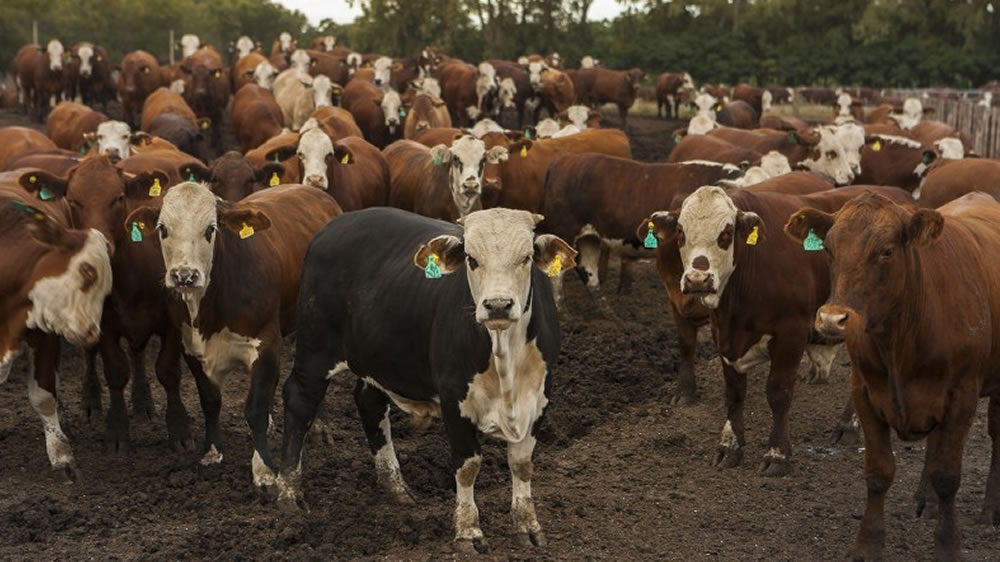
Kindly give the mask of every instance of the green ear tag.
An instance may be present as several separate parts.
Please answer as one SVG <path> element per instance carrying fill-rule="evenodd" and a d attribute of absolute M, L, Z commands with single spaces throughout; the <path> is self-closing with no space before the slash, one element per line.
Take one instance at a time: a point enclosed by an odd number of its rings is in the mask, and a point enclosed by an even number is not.
<path fill-rule="evenodd" d="M 803 241 L 803 248 L 807 251 L 816 251 L 823 250 L 825 247 L 822 240 L 817 235 L 813 229 L 809 229 L 807 237 Z"/>
<path fill-rule="evenodd" d="M 138 222 L 133 222 L 131 230 L 131 242 L 142 242 L 143 236 L 139 226 Z"/>
<path fill-rule="evenodd" d="M 789 132 L 787 136 L 786 142 L 790 144 L 797 144 L 797 138 L 794 132 Z"/>
<path fill-rule="evenodd" d="M 439 154 L 435 153 L 433 157 L 433 162 L 435 166 L 437 166 L 441 164 L 441 158 Z"/>
<path fill-rule="evenodd" d="M 648 224 L 648 231 L 646 236 L 644 240 L 644 247 L 648 249 L 654 249 L 658 247 L 658 241 L 654 233 L 654 225 L 651 220 Z"/>
<path fill-rule="evenodd" d="M 427 259 L 427 264 L 424 270 L 426 279 L 438 279 L 442 277 L 442 273 L 437 263 L 439 257 L 435 254 L 430 254 Z"/>
<path fill-rule="evenodd" d="M 274 162 L 276 163 L 280 163 L 279 157 L 277 153 L 275 153 L 274 156 Z"/>
<path fill-rule="evenodd" d="M 530 129 L 525 129 L 524 132 L 524 138 L 530 140 L 531 140 L 532 136 Z"/>
<path fill-rule="evenodd" d="M 679 144 L 681 141 L 681 135 L 677 134 L 679 135 L 675 135 L 673 141 L 674 139 L 675 144 Z"/>
<path fill-rule="evenodd" d="M 55 195 L 46 187 L 43 186 L 39 192 L 39 198 L 44 201 L 48 201 L 54 199 Z"/>
<path fill-rule="evenodd" d="M 189 176 L 188 181 L 191 182 L 196 182 L 195 174 L 194 173 L 192 169 L 190 172 L 189 170 Z"/>

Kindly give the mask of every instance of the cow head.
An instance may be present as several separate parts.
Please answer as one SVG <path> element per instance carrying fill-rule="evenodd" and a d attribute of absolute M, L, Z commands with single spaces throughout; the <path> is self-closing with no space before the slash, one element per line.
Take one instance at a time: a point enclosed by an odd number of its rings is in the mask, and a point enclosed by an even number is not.
<path fill-rule="evenodd" d="M 836 185 L 841 186 L 851 183 L 855 176 L 851 163 L 835 131 L 830 128 L 821 127 L 815 129 L 799 131 L 795 133 L 789 133 L 789 141 L 802 144 L 809 150 L 808 156 L 796 165 L 801 168 L 821 174 L 833 180 Z"/>
<path fill-rule="evenodd" d="M 562 61 L 561 57 L 558 52 L 554 52 L 545 57 L 545 61 L 550 67 L 558 69 L 562 67 Z"/>
<path fill-rule="evenodd" d="M 682 293 L 699 296 L 706 308 L 717 308 L 726 285 L 736 267 L 735 250 L 736 245 L 745 246 L 748 236 L 757 228 L 759 239 L 764 237 L 764 225 L 757 213 L 740 211 L 723 188 L 715 186 L 703 186 L 686 198 L 679 211 L 661 212 L 654 213 L 650 219 L 639 225 L 637 233 L 642 240 L 650 230 L 649 223 L 653 223 L 652 232 L 661 241 L 676 241 L 684 269 L 681 286 Z"/>
<path fill-rule="evenodd" d="M 542 87 L 542 73 L 548 69 L 547 65 L 541 61 L 528 62 L 527 67 L 529 75 L 529 81 L 533 89 L 537 91 Z"/>
<path fill-rule="evenodd" d="M 47 45 L 46 52 L 49 58 L 49 69 L 52 71 L 60 71 L 63 67 L 64 51 L 64 47 L 60 41 L 56 39 L 51 39 Z"/>
<path fill-rule="evenodd" d="M 130 232 L 137 228 L 145 235 L 158 234 L 165 268 L 164 284 L 168 288 L 176 291 L 187 300 L 197 302 L 210 283 L 218 236 L 230 236 L 235 243 L 248 243 L 243 232 L 257 233 L 271 227 L 271 221 L 264 213 L 251 209 L 241 209 L 217 198 L 205 183 L 183 182 L 166 191 L 161 209 L 146 206 L 138 208 L 129 215 L 124 226 Z"/>
<path fill-rule="evenodd" d="M 295 42 L 292 37 L 290 33 L 286 32 L 281 32 L 278 37 L 279 49 L 283 52 L 287 53 L 292 51 L 295 46 Z"/>
<path fill-rule="evenodd" d="M 572 105 L 560 115 L 560 120 L 564 123 L 568 123 L 574 125 L 580 129 L 585 129 L 592 125 L 599 124 L 601 116 L 600 112 L 593 110 L 585 105 Z"/>
<path fill-rule="evenodd" d="M 201 45 L 199 37 L 193 34 L 184 34 L 178 42 L 178 44 L 182 51 L 182 57 L 188 57 L 195 53 Z"/>
<path fill-rule="evenodd" d="M 698 112 L 689 122 L 686 132 L 687 135 L 703 135 L 716 128 L 719 126 L 717 122 L 707 115 L 714 115 L 714 113 L 706 114 Z M 679 142 L 676 138 L 674 142 Z"/>
<path fill-rule="evenodd" d="M 506 147 L 495 147 L 488 149 L 483 141 L 471 135 L 464 135 L 453 142 L 451 146 L 439 145 L 432 148 L 430 152 L 436 164 L 449 167 L 449 185 L 454 203 L 459 211 L 460 216 L 464 216 L 481 206 L 483 175 L 486 164 L 496 164 L 507 159 L 508 155 Z"/>
<path fill-rule="evenodd" d="M 392 70 L 397 70 L 396 65 L 390 57 L 381 57 L 376 59 L 373 65 L 374 73 L 374 78 L 373 83 L 380 88 L 388 88 L 390 84 Z"/>
<path fill-rule="evenodd" d="M 263 88 L 270 90 L 278 73 L 277 69 L 274 68 L 269 61 L 265 60 L 257 64 L 254 68 L 247 71 L 247 72 L 253 79 L 254 83 Z"/>
<path fill-rule="evenodd" d="M 498 93 L 501 109 L 516 108 L 517 87 L 512 78 L 505 78 L 500 80 Z"/>
<path fill-rule="evenodd" d="M 213 192 L 224 200 L 232 202 L 238 201 L 257 191 L 270 187 L 276 177 L 278 182 L 285 172 L 281 163 L 269 162 L 257 170 L 238 152 L 230 150 L 215 160 L 210 169 L 199 163 L 193 162 L 179 166 L 178 171 L 179 176 L 208 184 Z"/>
<path fill-rule="evenodd" d="M 865 132 L 863 127 L 853 121 L 834 126 L 826 126 L 824 129 L 831 131 L 843 147 L 844 155 L 851 170 L 855 176 L 859 176 L 862 172 L 861 163 L 861 153 L 865 143 Z"/>
<path fill-rule="evenodd" d="M 535 128 L 536 134 L 538 138 L 550 138 L 560 130 L 560 124 L 551 118 L 547 118 L 538 122 Z"/>
<path fill-rule="evenodd" d="M 79 63 L 79 75 L 84 78 L 88 78 L 93 74 L 94 52 L 94 48 L 92 44 L 88 43 L 83 43 L 78 46 L 74 57 Z"/>
<path fill-rule="evenodd" d="M 706 92 L 702 92 L 695 97 L 693 102 L 697 110 L 697 114 L 705 117 L 716 122 L 717 113 L 722 109 L 722 105 L 718 98 L 711 94 Z"/>
<path fill-rule="evenodd" d="M 391 89 L 383 93 L 380 99 L 373 100 L 376 105 L 380 107 L 384 115 L 384 122 L 389 131 L 390 135 L 395 135 L 396 131 L 405 115 L 406 111 L 403 106 L 401 96 L 395 91 Z"/>
<path fill-rule="evenodd" d="M 297 69 L 300 73 L 305 74 L 307 73 L 311 65 L 316 64 L 316 61 L 305 51 L 301 49 L 297 49 L 290 55 L 289 62 L 290 68 Z"/>
<path fill-rule="evenodd" d="M 251 53 L 256 48 L 256 44 L 250 37 L 243 35 L 235 42 L 234 47 L 238 58 L 244 57 Z"/>
<path fill-rule="evenodd" d="M 418 91 L 438 99 L 441 99 L 441 89 L 439 81 L 437 79 L 430 77 L 422 77 L 414 80 L 411 85 Z"/>
<path fill-rule="evenodd" d="M 945 220 L 936 210 L 922 209 L 911 213 L 879 194 L 865 192 L 846 204 L 834 215 L 814 209 L 803 209 L 791 216 L 784 230 L 793 240 L 802 241 L 811 236 L 820 238 L 828 258 L 831 281 L 830 299 L 817 311 L 815 328 L 821 333 L 841 337 L 853 325 L 859 330 L 874 332 L 881 330 L 888 316 L 897 311 L 921 249 L 940 235 Z"/>
<path fill-rule="evenodd" d="M 483 119 L 475 123 L 473 127 L 467 130 L 468 133 L 476 138 L 481 139 L 487 134 L 492 133 L 504 133 L 505 131 L 496 121 L 486 118 L 488 119 Z"/>
<path fill-rule="evenodd" d="M 353 153 L 349 147 L 339 143 L 335 144 L 325 132 L 317 126 L 311 126 L 308 121 L 301 131 L 297 144 L 278 147 L 265 154 L 265 159 L 272 162 L 280 162 L 297 155 L 299 161 L 300 173 L 304 184 L 329 191 L 328 166 L 341 165 L 353 165 L 355 161 Z"/>
<path fill-rule="evenodd" d="M 476 79 L 476 92 L 480 102 L 480 108 L 482 105 L 482 98 L 497 91 L 498 87 L 496 72 L 492 64 L 485 62 L 481 62 L 477 68 Z"/>
<path fill-rule="evenodd" d="M 84 134 L 84 139 L 92 145 L 96 143 L 98 154 L 107 155 L 111 162 L 114 163 L 131 156 L 131 146 L 137 140 L 126 123 L 119 121 L 106 121 L 99 124 L 95 132 Z"/>
<path fill-rule="evenodd" d="M 580 69 L 596 68 L 600 66 L 600 61 L 589 55 L 587 55 L 581 58 Z"/>
<path fill-rule="evenodd" d="M 564 241 L 553 235 L 534 235 L 534 227 L 544 217 L 526 211 L 505 209 L 490 209 L 471 213 L 458 221 L 463 229 L 462 237 L 447 235 L 438 236 L 421 245 L 414 257 L 414 264 L 423 270 L 431 259 L 437 263 L 442 273 L 450 274 L 465 266 L 470 291 L 475 307 L 475 317 L 477 322 L 493 332 L 506 330 L 521 319 L 530 309 L 532 267 L 537 267 L 543 271 L 550 271 L 557 259 L 562 270 L 574 267 L 576 252 Z"/>
<path fill-rule="evenodd" d="M 639 68 L 633 68 L 626 72 L 624 78 L 626 85 L 634 91 L 637 91 L 640 87 L 645 74 Z"/>
<path fill-rule="evenodd" d="M 337 37 L 328 35 L 323 37 L 322 36 L 322 41 L 323 49 L 327 52 L 332 51 L 337 41 Z"/>

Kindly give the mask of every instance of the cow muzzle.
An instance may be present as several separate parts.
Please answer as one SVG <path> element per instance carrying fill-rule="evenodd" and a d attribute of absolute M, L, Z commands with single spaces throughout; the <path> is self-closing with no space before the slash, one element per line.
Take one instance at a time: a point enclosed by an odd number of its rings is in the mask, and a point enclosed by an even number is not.
<path fill-rule="evenodd" d="M 108 158 L 112 164 L 119 162 L 122 158 L 119 148 L 115 147 L 109 147 L 103 150 L 103 152 Z"/>
<path fill-rule="evenodd" d="M 306 177 L 304 183 L 309 186 L 324 189 L 327 187 L 327 179 L 325 176 L 315 175 L 311 175 Z"/>
<path fill-rule="evenodd" d="M 194 288 L 200 286 L 202 279 L 200 272 L 197 269 L 184 267 L 170 269 L 168 276 L 169 285 L 178 288 Z"/>
<path fill-rule="evenodd" d="M 850 311 L 844 307 L 833 305 L 823 305 L 817 312 L 815 320 L 815 329 L 821 334 L 828 337 L 842 337 L 845 333 L 848 321 L 851 315 Z"/>
<path fill-rule="evenodd" d="M 501 331 L 507 329 L 516 319 L 514 316 L 514 299 L 510 298 L 492 298 L 481 301 L 481 307 L 484 312 L 486 317 L 482 322 L 488 329 Z"/>
<path fill-rule="evenodd" d="M 685 273 L 682 285 L 682 291 L 685 294 L 698 295 L 710 295 L 716 293 L 715 276 L 710 272 L 694 269 Z"/>

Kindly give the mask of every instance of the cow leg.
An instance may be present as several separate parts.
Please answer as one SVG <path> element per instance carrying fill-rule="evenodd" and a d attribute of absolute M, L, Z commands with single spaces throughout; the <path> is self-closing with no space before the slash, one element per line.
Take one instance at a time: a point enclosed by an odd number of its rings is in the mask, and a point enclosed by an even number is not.
<path fill-rule="evenodd" d="M 154 415 L 154 407 L 148 378 L 146 372 L 145 356 L 144 349 L 140 348 L 131 348 L 129 352 L 129 357 L 132 373 L 132 408 L 133 416 L 147 420 L 151 420 Z"/>
<path fill-rule="evenodd" d="M 986 491 L 983 507 L 978 519 L 982 523 L 1000 527 L 1000 393 L 995 393 L 990 397 L 988 415 L 988 433 L 992 442 L 991 462 L 989 475 L 987 480 Z"/>
<path fill-rule="evenodd" d="M 960 549 L 961 535 L 957 525 L 954 500 L 961 481 L 962 456 L 966 440 L 974 416 L 978 392 L 955 394 L 951 407 L 941 425 L 928 436 L 927 445 L 927 460 L 930 461 L 927 471 L 931 485 L 937 494 L 940 513 L 935 531 L 935 559 L 951 561 L 960 559 Z"/>
<path fill-rule="evenodd" d="M 662 96 L 657 96 L 657 118 L 663 118 L 662 111 L 665 104 L 665 100 Z M 667 118 L 669 118 L 670 109 L 668 105 L 667 110 Z"/>
<path fill-rule="evenodd" d="M 877 416 L 862 385 L 856 384 L 853 389 L 852 396 L 863 433 L 865 447 L 864 462 L 867 490 L 865 509 L 855 543 L 850 555 L 853 560 L 880 560 L 884 545 L 885 537 L 884 508 L 886 495 L 894 479 L 895 465 L 889 426 Z M 860 376 L 856 373 L 852 373 L 852 378 Z"/>
<path fill-rule="evenodd" d="M 697 401 L 696 390 L 696 378 L 694 369 L 697 341 L 698 327 L 684 318 L 671 300 L 671 309 L 678 336 L 680 351 L 680 359 L 678 369 L 677 390 L 670 402 L 673 405 L 690 405 Z"/>
<path fill-rule="evenodd" d="M 414 504 L 415 500 L 402 475 L 392 441 L 389 414 L 390 409 L 389 398 L 383 391 L 358 378 L 354 390 L 354 397 L 369 446 L 374 457 L 378 485 L 399 504 Z"/>
<path fill-rule="evenodd" d="M 721 434 L 720 440 L 714 464 L 718 468 L 732 468 L 738 466 L 742 461 L 745 442 L 745 433 L 743 415 L 747 386 L 747 377 L 723 362 L 723 374 L 725 379 L 727 419 Z"/>
<path fill-rule="evenodd" d="M 853 402 L 849 396 L 833 431 L 832 445 L 842 443 L 846 445 L 857 443 L 860 437 L 860 428 L 859 421 L 854 409 Z"/>
<path fill-rule="evenodd" d="M 760 470 L 761 475 L 773 477 L 787 475 L 791 468 L 791 446 L 789 432 L 789 416 L 797 374 L 797 369 L 803 353 L 802 346 L 783 344 L 784 339 L 775 338 L 769 375 L 766 386 L 766 393 L 773 420 L 772 430 L 768 442 L 768 450 L 765 454 Z"/>
<path fill-rule="evenodd" d="M 479 512 L 474 499 L 474 487 L 482 462 L 481 451 L 477 436 L 477 429 L 471 421 L 460 414 L 458 398 L 441 396 L 442 414 L 452 455 L 452 462 L 455 472 L 456 494 L 455 528 L 456 529 L 455 542 L 456 549 L 462 552 L 472 553 L 477 552 L 484 553 L 489 551 L 489 546 L 484 538 L 479 521 Z"/>
<path fill-rule="evenodd" d="M 508 465 L 511 472 L 512 484 L 512 496 L 511 513 L 513 521 L 516 542 L 523 547 L 537 546 L 544 547 L 547 542 L 540 525 L 537 520 L 535 508 L 531 493 L 531 480 L 533 472 L 532 456 L 536 441 L 534 435 L 529 435 L 519 443 L 508 442 Z"/>
<path fill-rule="evenodd" d="M 203 456 L 199 462 L 203 466 L 221 463 L 223 458 L 219 420 L 222 399 L 219 386 L 207 376 L 200 361 L 185 352 L 184 358 L 195 380 L 205 421 L 205 437 L 203 445 Z"/>
<path fill-rule="evenodd" d="M 610 247 L 605 244 L 601 244 L 597 266 L 596 280 L 595 283 L 599 286 L 600 282 L 608 279 L 610 263 Z"/>
<path fill-rule="evenodd" d="M 929 518 L 937 518 L 939 513 L 937 497 L 933 491 L 928 471 L 930 464 L 930 458 L 931 448 L 928 446 L 925 450 L 925 457 L 920 479 L 917 489 L 914 494 L 914 501 L 916 505 L 916 517 L 919 518 L 925 515 Z"/>
<path fill-rule="evenodd" d="M 181 372 L 180 359 L 182 351 L 180 338 L 175 330 L 171 329 L 160 336 L 161 348 L 156 360 L 155 368 L 158 381 L 164 389 L 167 397 L 166 416 L 166 423 L 169 441 L 172 449 L 176 451 L 193 450 L 194 446 L 188 414 L 181 398 L 180 388 Z"/>
<path fill-rule="evenodd" d="M 628 106 L 622 104 L 618 104 L 618 109 L 619 115 L 622 121 L 622 125 L 623 129 L 627 132 L 628 131 L 627 116 L 629 108 Z"/>
<path fill-rule="evenodd" d="M 71 445 L 60 424 L 60 417 L 57 396 L 57 371 L 60 352 L 60 341 L 57 336 L 47 335 L 40 335 L 32 342 L 33 352 L 33 372 L 28 381 L 28 394 L 31 405 L 42 421 L 45 438 L 47 455 L 54 470 L 61 470 L 70 481 L 76 481 L 78 474 Z"/>
<path fill-rule="evenodd" d="M 89 421 L 98 420 L 103 417 L 102 399 L 100 382 L 97 375 L 96 368 L 96 357 L 99 350 L 95 348 L 86 350 L 86 366 L 82 386 L 82 403 L 85 415 Z"/>
<path fill-rule="evenodd" d="M 251 430 L 254 450 L 251 464 L 255 486 L 262 495 L 271 496 L 276 494 L 275 483 L 275 464 L 271 456 L 268 440 L 268 429 L 270 425 L 270 411 L 279 375 L 279 360 L 277 351 L 282 341 L 278 334 L 261 344 L 259 354 L 255 362 L 250 366 L 251 382 L 250 390 L 245 407 L 245 418 Z"/>
<path fill-rule="evenodd" d="M 129 416 L 125 405 L 124 390 L 128 383 L 130 375 L 128 359 L 120 344 L 120 331 L 116 322 L 103 322 L 99 346 L 107 386 L 109 393 L 109 408 L 106 419 L 106 444 L 112 453 L 123 454 L 127 453 L 129 449 Z"/>
<path fill-rule="evenodd" d="M 806 345 L 806 354 L 810 364 L 810 369 L 808 375 L 805 379 L 806 384 L 826 384 L 829 380 L 830 373 L 839 348 L 839 346 L 835 346 L 814 344 Z"/>
<path fill-rule="evenodd" d="M 632 272 L 633 266 L 636 261 L 635 259 L 624 256 L 620 256 L 619 263 L 619 277 L 618 294 L 626 294 L 630 293 L 633 282 L 633 277 Z"/>

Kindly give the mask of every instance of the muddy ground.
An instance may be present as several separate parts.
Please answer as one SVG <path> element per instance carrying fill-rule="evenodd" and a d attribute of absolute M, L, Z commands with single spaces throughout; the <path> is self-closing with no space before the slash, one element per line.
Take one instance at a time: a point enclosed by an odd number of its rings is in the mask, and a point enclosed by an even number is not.
<path fill-rule="evenodd" d="M 842 352 L 829 385 L 798 385 L 791 417 L 794 469 L 786 478 L 763 478 L 756 472 L 771 424 L 761 372 L 751 377 L 747 406 L 748 443 L 743 467 L 721 472 L 711 467 L 723 422 L 723 382 L 711 342 L 700 344 L 698 370 L 701 402 L 687 407 L 669 407 L 676 371 L 676 339 L 663 288 L 651 264 L 640 265 L 632 294 L 618 296 L 611 285 L 595 298 L 570 275 L 562 315 L 563 349 L 553 377 L 551 401 L 535 455 L 534 495 L 539 519 L 550 542 L 544 549 L 518 549 L 510 538 L 510 483 L 502 444 L 488 442 L 476 490 L 482 525 L 493 551 L 477 560 L 776 560 L 817 561 L 842 559 L 857 529 L 865 495 L 859 446 L 830 445 L 831 427 L 847 396 L 847 358 Z M 223 428 L 227 451 L 221 467 L 200 468 L 198 451 L 176 453 L 169 448 L 162 416 L 165 397 L 154 380 L 155 417 L 132 419 L 132 454 L 120 458 L 102 452 L 103 422 L 86 420 L 80 404 L 82 353 L 64 346 L 60 386 L 82 479 L 70 485 L 48 467 L 41 424 L 26 398 L 27 361 L 22 359 L 0 392 L 0 560 L 192 560 L 288 559 L 293 560 L 434 560 L 463 558 L 452 553 L 454 485 L 441 423 L 419 433 L 395 413 L 393 431 L 403 473 L 420 502 L 415 508 L 390 505 L 376 490 L 375 473 L 351 395 L 353 381 L 345 377 L 332 383 L 325 402 L 333 443 L 316 440 L 307 448 L 304 464 L 305 495 L 312 511 L 288 515 L 257 499 L 251 483 L 249 434 L 241 413 L 247 379 L 234 375 L 224 384 Z M 934 520 L 915 518 L 913 499 L 923 457 L 923 443 L 897 443 L 898 476 L 887 506 L 887 560 L 931 560 Z M 966 446 L 964 477 L 958 500 L 967 560 L 1000 560 L 999 531 L 973 523 L 983 497 L 990 456 L 983 406 Z M 679 125 L 637 115 L 629 123 L 636 158 L 660 160 L 669 152 L 669 132 Z M 193 379 L 185 374 L 184 399 L 199 439 L 203 428 Z M 0 125 L 28 123 L 22 115 L 0 112 Z M 281 371 L 290 370 L 293 348 L 286 344 Z M 274 411 L 280 433 L 280 397 Z"/>

